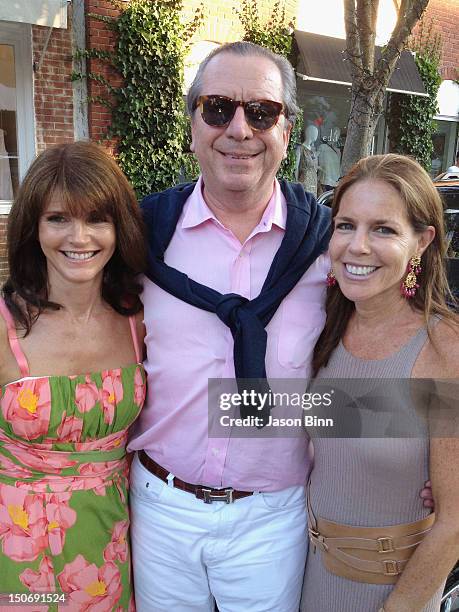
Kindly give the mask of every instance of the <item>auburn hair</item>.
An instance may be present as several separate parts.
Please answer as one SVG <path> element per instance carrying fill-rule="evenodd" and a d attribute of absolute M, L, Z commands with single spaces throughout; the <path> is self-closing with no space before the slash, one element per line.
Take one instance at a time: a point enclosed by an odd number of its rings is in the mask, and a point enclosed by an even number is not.
<path fill-rule="evenodd" d="M 448 284 L 445 267 L 446 249 L 443 203 L 440 196 L 427 172 L 413 158 L 395 154 L 369 156 L 358 161 L 340 181 L 335 191 L 332 206 L 332 220 L 338 214 L 340 203 L 345 193 L 357 182 L 369 180 L 381 180 L 392 186 L 398 193 L 404 203 L 408 219 L 415 232 L 421 232 L 429 226 L 435 227 L 435 236 L 422 255 L 422 282 L 414 297 L 409 302 L 414 310 L 423 313 L 430 340 L 432 340 L 430 320 L 432 315 L 437 314 L 448 320 L 456 319 L 446 303 L 448 297 L 453 300 Z M 331 354 L 343 337 L 350 319 L 355 309 L 354 303 L 344 296 L 337 284 L 327 289 L 326 307 L 327 317 L 324 329 L 315 347 L 313 357 L 313 369 L 314 373 L 327 364 Z"/>

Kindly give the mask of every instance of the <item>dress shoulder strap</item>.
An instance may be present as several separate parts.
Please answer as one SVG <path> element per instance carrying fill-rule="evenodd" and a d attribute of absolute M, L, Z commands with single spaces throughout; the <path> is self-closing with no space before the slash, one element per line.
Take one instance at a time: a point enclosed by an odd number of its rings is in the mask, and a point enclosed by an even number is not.
<path fill-rule="evenodd" d="M 129 317 L 129 323 L 134 347 L 136 358 L 138 363 L 142 363 L 142 353 L 140 349 L 137 332 L 136 317 L 133 315 Z"/>
<path fill-rule="evenodd" d="M 27 377 L 29 374 L 29 366 L 26 358 L 20 346 L 17 336 L 15 323 L 13 318 L 3 299 L 0 297 L 0 314 L 4 319 L 6 324 L 10 348 L 17 362 L 22 377 Z"/>

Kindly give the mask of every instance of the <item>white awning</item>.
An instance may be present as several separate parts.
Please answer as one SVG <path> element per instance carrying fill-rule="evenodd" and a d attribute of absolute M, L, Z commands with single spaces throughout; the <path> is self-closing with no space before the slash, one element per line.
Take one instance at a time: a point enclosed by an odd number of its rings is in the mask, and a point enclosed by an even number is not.
<path fill-rule="evenodd" d="M 0 0 L 0 21 L 7 21 L 27 23 L 57 28 L 67 28 L 67 0 Z"/>

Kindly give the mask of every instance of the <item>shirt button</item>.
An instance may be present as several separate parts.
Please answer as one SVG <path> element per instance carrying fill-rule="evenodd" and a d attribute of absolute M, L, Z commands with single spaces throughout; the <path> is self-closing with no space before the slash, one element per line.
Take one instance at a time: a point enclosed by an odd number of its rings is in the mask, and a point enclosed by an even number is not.
<path fill-rule="evenodd" d="M 215 448 L 212 449 L 212 453 L 215 457 L 216 456 L 219 454 L 219 449 Z"/>

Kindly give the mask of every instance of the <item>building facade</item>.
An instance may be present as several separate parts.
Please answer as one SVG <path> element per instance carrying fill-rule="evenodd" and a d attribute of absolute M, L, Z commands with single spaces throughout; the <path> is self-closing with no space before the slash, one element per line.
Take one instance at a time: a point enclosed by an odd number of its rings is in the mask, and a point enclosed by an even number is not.
<path fill-rule="evenodd" d="M 17 0 L 0 3 L 0 282 L 4 280 L 7 271 L 5 235 L 9 210 L 20 181 L 37 153 L 53 144 L 88 138 L 99 140 L 103 138 L 111 119 L 109 109 L 102 104 L 87 101 L 104 92 L 102 85 L 85 78 L 73 78 L 74 73 L 99 72 L 115 85 L 119 84 L 119 78 L 105 63 L 93 59 L 86 62 L 78 58 L 77 49 L 95 47 L 108 50 L 113 48 L 113 35 L 104 22 L 93 18 L 91 14 L 116 17 L 117 11 L 109 0 Z M 458 79 L 459 53 L 459 0 L 430 0 L 427 13 L 443 37 L 443 53 L 441 65 L 442 84 L 439 95 L 438 135 L 434 144 L 437 156 L 436 165 L 440 171 L 451 164 L 457 145 L 457 133 L 459 117 L 459 86 L 454 81 Z M 349 105 L 349 87 L 346 81 L 322 78 L 305 74 L 298 79 L 299 100 L 307 119 L 319 126 L 316 145 L 333 138 L 338 149 L 342 146 Z M 185 69 L 185 82 L 189 83 L 201 59 L 215 46 L 241 38 L 242 28 L 236 12 L 241 0 L 213 0 L 204 4 L 205 19 L 195 38 Z M 315 2 L 301 0 L 285 0 L 286 18 L 295 21 L 297 28 L 308 35 L 325 35 L 336 41 L 344 33 L 339 28 L 342 0 L 322 0 L 320 12 L 324 14 L 322 2 L 335 2 L 338 27 L 330 30 L 330 19 L 320 20 Z M 387 146 L 384 122 L 380 122 L 374 144 L 374 152 L 384 152 Z M 183 18 L 190 21 L 201 0 L 184 0 Z M 257 0 L 261 18 L 268 20 L 272 12 L 273 0 Z"/>

